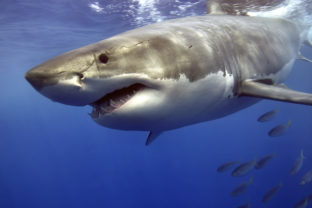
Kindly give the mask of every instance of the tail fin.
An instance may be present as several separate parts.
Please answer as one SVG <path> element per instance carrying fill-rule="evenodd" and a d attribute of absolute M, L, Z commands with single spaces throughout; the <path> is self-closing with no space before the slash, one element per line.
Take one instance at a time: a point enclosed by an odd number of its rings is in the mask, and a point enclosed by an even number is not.
<path fill-rule="evenodd" d="M 207 14 L 218 14 L 237 15 L 256 16 L 276 18 L 283 18 L 295 22 L 298 26 L 302 28 L 302 38 L 308 45 L 312 46 L 312 0 L 243 0 L 209 0 L 207 3 Z"/>
<path fill-rule="evenodd" d="M 304 159 L 306 158 L 304 155 L 304 153 L 303 148 L 300 152 L 300 157 Z"/>
<path fill-rule="evenodd" d="M 249 184 L 253 183 L 254 177 L 252 176 L 249 180 Z"/>
<path fill-rule="evenodd" d="M 287 124 L 288 128 L 291 124 L 292 122 L 292 119 L 290 119 Z"/>
<path fill-rule="evenodd" d="M 279 113 L 280 111 L 280 106 L 278 106 L 274 111 L 274 112 Z"/>

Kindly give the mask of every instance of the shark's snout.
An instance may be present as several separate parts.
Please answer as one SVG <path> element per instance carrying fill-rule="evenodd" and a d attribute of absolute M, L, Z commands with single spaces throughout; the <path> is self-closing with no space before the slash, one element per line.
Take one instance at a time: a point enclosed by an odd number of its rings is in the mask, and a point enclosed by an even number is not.
<path fill-rule="evenodd" d="M 45 87 L 51 85 L 53 85 L 57 83 L 57 78 L 56 76 L 52 76 L 43 72 L 37 71 L 33 69 L 33 70 L 28 71 L 25 75 L 25 79 L 38 91 L 40 91 Z"/>
<path fill-rule="evenodd" d="M 48 72 L 39 68 L 34 68 L 25 74 L 25 79 L 39 92 L 54 101 L 59 102 L 66 104 L 73 105 L 84 105 L 87 103 L 82 102 L 79 95 L 81 92 L 83 75 L 79 73 L 75 72 L 57 72 L 59 73 L 52 72 Z"/>
<path fill-rule="evenodd" d="M 86 105 L 97 100 L 99 95 L 94 95 L 90 89 L 89 85 L 84 83 L 86 79 L 99 76 L 98 75 L 97 65 L 95 64 L 93 52 L 84 49 L 79 49 L 63 54 L 34 67 L 25 74 L 25 79 L 39 92 L 43 95 L 54 101 L 70 105 L 75 105 L 77 106 Z"/>

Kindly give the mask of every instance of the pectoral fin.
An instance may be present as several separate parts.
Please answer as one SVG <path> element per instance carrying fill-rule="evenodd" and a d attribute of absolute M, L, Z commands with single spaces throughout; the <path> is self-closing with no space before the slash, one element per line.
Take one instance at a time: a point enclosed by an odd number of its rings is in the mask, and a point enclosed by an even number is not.
<path fill-rule="evenodd" d="M 295 91 L 285 87 L 285 85 L 281 86 L 264 84 L 256 81 L 250 80 L 246 80 L 241 83 L 239 94 L 241 96 L 248 96 L 275 100 L 300 104 L 308 105 L 312 105 L 312 94 L 311 94 Z"/>
<path fill-rule="evenodd" d="M 145 144 L 147 146 L 155 140 L 162 132 L 156 132 L 150 131 Z"/>
<path fill-rule="evenodd" d="M 301 54 L 299 54 L 297 58 L 299 60 L 301 60 L 312 63 L 312 60 L 309 59 Z"/>

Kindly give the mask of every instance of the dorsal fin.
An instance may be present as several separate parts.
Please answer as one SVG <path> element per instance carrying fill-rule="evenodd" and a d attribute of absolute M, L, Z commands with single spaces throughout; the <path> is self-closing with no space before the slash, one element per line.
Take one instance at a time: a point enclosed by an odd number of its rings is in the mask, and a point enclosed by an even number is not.
<path fill-rule="evenodd" d="M 218 15 L 222 14 L 225 15 L 247 16 L 247 13 L 249 6 L 248 2 L 242 2 L 238 1 L 233 2 L 233 0 L 208 0 L 206 4 L 206 8 L 207 14 Z"/>
<path fill-rule="evenodd" d="M 283 3 L 285 1 L 283 0 L 208 0 L 206 6 L 207 14 L 221 14 L 232 15 L 247 16 L 247 13 L 251 11 L 253 12 L 256 11 L 265 11 L 270 10 L 275 7 Z"/>
<path fill-rule="evenodd" d="M 206 6 L 206 10 L 207 14 L 227 14 L 223 11 L 222 11 L 221 5 L 217 2 L 213 1 L 207 1 Z"/>

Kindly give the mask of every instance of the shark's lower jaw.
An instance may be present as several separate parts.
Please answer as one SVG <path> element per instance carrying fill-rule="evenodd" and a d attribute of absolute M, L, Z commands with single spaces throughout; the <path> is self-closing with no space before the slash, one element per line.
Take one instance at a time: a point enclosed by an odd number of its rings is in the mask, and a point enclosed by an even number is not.
<path fill-rule="evenodd" d="M 147 88 L 148 87 L 144 85 L 139 83 L 136 83 L 132 85 L 131 86 L 116 90 L 112 92 L 107 94 L 98 100 L 90 104 L 93 108 L 93 109 L 90 115 L 93 119 L 97 119 L 100 115 L 102 116 L 106 114 L 110 113 L 114 111 L 122 106 L 132 98 L 138 92 Z"/>

